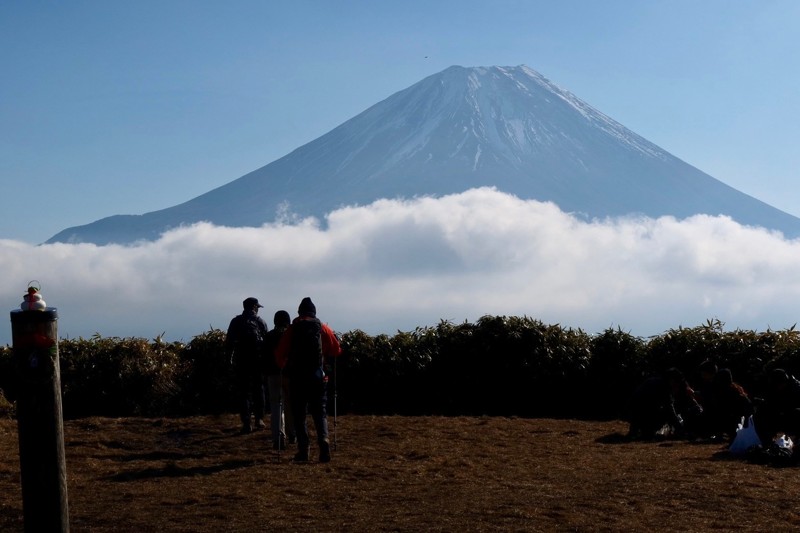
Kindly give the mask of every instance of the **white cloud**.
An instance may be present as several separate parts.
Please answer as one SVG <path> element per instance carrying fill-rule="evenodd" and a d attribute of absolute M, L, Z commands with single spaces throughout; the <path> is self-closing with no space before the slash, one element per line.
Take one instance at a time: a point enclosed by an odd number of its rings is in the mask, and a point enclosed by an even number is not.
<path fill-rule="evenodd" d="M 382 200 L 365 207 L 344 208 L 329 214 L 326 227 L 313 220 L 234 229 L 201 224 L 172 231 L 158 241 L 130 247 L 58 244 L 34 246 L 7 240 L 0 241 L 0 296 L 10 310 L 18 307 L 29 279 L 39 279 L 48 305 L 59 308 L 59 335 L 73 337 L 93 335 L 152 338 L 164 332 L 168 340 L 188 340 L 212 327 L 225 328 L 245 297 L 255 295 L 267 306 L 262 312 L 269 321 L 277 308 L 294 312 L 303 296 L 312 296 L 321 318 L 339 332 L 359 328 L 374 334 L 437 324 L 440 320 L 473 321 L 485 314 L 528 316 L 594 333 L 616 326 L 645 337 L 674 327 L 699 325 L 709 318 L 720 318 L 728 329 L 782 329 L 792 326 L 800 315 L 800 243 L 762 229 L 744 227 L 724 217 L 695 216 L 687 220 L 632 218 L 587 222 L 564 213 L 551 204 L 523 200 L 486 188 L 444 197 L 396 201 Z M 10 320 L 0 334 L 0 343 L 10 343 Z"/>

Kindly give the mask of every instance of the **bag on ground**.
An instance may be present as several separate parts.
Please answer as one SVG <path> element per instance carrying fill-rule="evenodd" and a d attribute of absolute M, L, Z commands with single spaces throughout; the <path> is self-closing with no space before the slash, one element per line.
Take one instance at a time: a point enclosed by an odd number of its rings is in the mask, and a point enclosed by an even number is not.
<path fill-rule="evenodd" d="M 756 446 L 761 446 L 761 442 L 756 430 L 752 414 L 748 419 L 746 425 L 744 425 L 744 416 L 742 419 L 742 423 L 740 423 L 734 439 L 729 448 L 729 452 L 733 455 L 738 456 L 744 456 L 751 447 Z"/>

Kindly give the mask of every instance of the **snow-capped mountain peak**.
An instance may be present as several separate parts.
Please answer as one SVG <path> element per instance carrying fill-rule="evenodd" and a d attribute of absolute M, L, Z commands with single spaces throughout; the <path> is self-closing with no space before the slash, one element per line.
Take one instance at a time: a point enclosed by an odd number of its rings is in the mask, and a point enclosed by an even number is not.
<path fill-rule="evenodd" d="M 450 67 L 386 98 L 322 136 L 267 165 L 210 192 L 173 207 L 141 215 L 119 215 L 60 232 L 47 242 L 126 242 L 157 238 L 165 229 L 199 221 L 234 226 L 257 226 L 274 219 L 287 207 L 298 214 L 322 216 L 338 206 L 369 203 L 377 199 L 453 193 L 488 185 L 521 197 L 556 202 L 563 210 L 600 218 L 636 212 L 651 216 L 669 215 L 683 217 L 699 213 L 726 214 L 743 223 L 778 229 L 792 236 L 800 235 L 800 220 L 733 189 L 664 151 L 525 65 L 513 67 Z"/>

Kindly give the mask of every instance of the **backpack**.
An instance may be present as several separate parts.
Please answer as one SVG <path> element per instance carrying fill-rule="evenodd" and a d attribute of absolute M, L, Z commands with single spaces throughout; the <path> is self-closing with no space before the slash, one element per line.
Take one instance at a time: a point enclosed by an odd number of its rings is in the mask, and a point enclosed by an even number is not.
<path fill-rule="evenodd" d="M 270 375 L 277 374 L 281 372 L 275 358 L 275 351 L 283 334 L 286 330 L 286 327 L 272 329 L 266 333 L 262 356 L 262 369 L 266 375 Z"/>
<path fill-rule="evenodd" d="M 321 335 L 322 329 L 321 323 L 317 318 L 296 320 L 292 325 L 291 345 L 287 365 L 287 372 L 292 376 L 303 376 L 308 377 L 313 376 L 320 372 L 323 364 L 322 341 Z"/>
<path fill-rule="evenodd" d="M 781 447 L 774 443 L 771 443 L 766 446 L 756 445 L 747 450 L 746 459 L 751 463 L 767 465 L 778 467 L 796 466 L 798 462 L 798 458 L 793 454 L 793 449 Z"/>
<path fill-rule="evenodd" d="M 238 331 L 238 336 L 237 341 L 239 349 L 250 351 L 259 351 L 263 346 L 265 332 L 263 327 L 257 316 L 249 316 L 241 315 Z"/>

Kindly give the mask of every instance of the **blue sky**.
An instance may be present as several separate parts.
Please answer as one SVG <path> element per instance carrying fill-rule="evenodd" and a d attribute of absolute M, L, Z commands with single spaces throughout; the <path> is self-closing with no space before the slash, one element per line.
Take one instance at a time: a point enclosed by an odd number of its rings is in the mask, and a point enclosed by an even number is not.
<path fill-rule="evenodd" d="M 575 1 L 307 2 L 253 2 L 144 1 L 134 2 L 17 2 L 0 5 L 0 185 L 0 237 L 38 244 L 68 226 L 87 223 L 112 214 L 138 214 L 181 203 L 277 159 L 388 96 L 451 65 L 474 66 L 526 64 L 641 135 L 720 180 L 788 212 L 800 216 L 799 152 L 794 144 L 800 135 L 800 93 L 798 79 L 800 4 L 794 1 Z"/>

